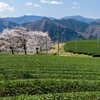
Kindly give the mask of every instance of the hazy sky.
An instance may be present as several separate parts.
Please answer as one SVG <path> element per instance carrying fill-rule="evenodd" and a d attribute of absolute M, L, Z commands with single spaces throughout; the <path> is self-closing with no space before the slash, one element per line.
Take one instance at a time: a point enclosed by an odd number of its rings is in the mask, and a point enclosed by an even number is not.
<path fill-rule="evenodd" d="M 33 15 L 46 16 L 59 18 L 67 16 L 78 15 L 85 16 L 83 17 L 96 18 L 100 18 L 100 0 L 0 0 L 0 17 L 13 16 L 11 17 L 18 16 L 29 15 Z"/>

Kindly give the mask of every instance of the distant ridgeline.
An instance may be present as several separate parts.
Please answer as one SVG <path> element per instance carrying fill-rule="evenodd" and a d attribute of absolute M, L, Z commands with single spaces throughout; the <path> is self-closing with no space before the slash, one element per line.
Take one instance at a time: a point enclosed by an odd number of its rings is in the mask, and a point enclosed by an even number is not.
<path fill-rule="evenodd" d="M 94 57 L 100 57 L 100 43 L 99 45 L 98 40 L 82 40 L 78 41 L 77 42 L 75 41 L 70 41 L 66 42 L 65 46 L 64 47 L 65 51 L 67 51 L 75 53 L 83 54 L 92 55 Z M 77 43 L 77 44 L 76 45 L 76 43 Z"/>
<path fill-rule="evenodd" d="M 56 42 L 58 37 L 58 28 L 60 25 L 60 41 L 63 42 L 67 40 L 67 41 L 71 40 L 75 40 L 76 38 L 76 37 L 81 40 L 92 39 L 96 39 L 98 34 L 99 32 L 100 34 L 100 20 L 98 20 L 90 19 L 79 16 L 75 16 L 65 17 L 61 19 L 56 19 L 51 17 L 35 16 L 24 16 L 20 17 L 14 17 L 4 18 L 0 18 L 0 32 L 4 31 L 3 30 L 3 29 L 8 28 L 12 28 L 16 26 L 20 26 L 20 25 L 27 28 L 28 30 L 32 30 L 32 31 L 36 30 L 39 31 L 48 32 L 52 40 L 52 41 Z"/>

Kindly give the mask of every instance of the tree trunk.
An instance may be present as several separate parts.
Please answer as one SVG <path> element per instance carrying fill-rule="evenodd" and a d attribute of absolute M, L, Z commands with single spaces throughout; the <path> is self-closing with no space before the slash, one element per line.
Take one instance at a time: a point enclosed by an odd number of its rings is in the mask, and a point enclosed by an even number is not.
<path fill-rule="evenodd" d="M 14 51 L 12 46 L 11 48 L 10 48 L 13 55 L 14 55 Z"/>
<path fill-rule="evenodd" d="M 24 49 L 25 55 L 27 55 L 26 46 L 27 45 L 24 45 Z"/>
<path fill-rule="evenodd" d="M 40 53 L 38 51 L 39 48 L 36 48 L 36 54 Z"/>

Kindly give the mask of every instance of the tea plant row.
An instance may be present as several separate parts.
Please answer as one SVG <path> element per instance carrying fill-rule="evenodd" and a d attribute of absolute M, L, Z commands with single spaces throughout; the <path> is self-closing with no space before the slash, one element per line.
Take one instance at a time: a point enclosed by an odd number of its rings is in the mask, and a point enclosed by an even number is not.
<path fill-rule="evenodd" d="M 82 54 L 82 53 L 85 54 L 91 55 L 95 57 L 96 56 L 100 56 L 100 46 L 98 46 L 99 44 L 98 45 L 98 40 L 78 40 L 80 41 L 75 42 L 77 41 L 70 41 L 66 42 L 66 43 L 65 47 L 64 45 L 65 51 L 75 52 L 74 53 L 76 52 Z"/>

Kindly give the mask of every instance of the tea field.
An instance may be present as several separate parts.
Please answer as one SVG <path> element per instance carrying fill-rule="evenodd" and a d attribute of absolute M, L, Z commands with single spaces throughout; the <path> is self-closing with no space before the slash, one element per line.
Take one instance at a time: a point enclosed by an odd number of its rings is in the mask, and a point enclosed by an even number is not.
<path fill-rule="evenodd" d="M 65 57 L 38 55 L 16 55 L 4 54 L 0 54 L 0 100 L 100 100 L 100 58 L 84 57 Z"/>
<path fill-rule="evenodd" d="M 78 40 L 76 45 L 76 42 L 77 41 L 70 41 L 66 42 L 66 43 L 64 47 L 65 51 L 75 52 L 74 53 L 76 52 L 80 54 L 83 54 L 81 53 L 91 55 L 95 57 L 98 56 L 100 57 L 100 44 L 98 47 L 98 40 L 79 40 L 79 42 Z M 77 47 L 75 46 L 77 45 Z"/>

